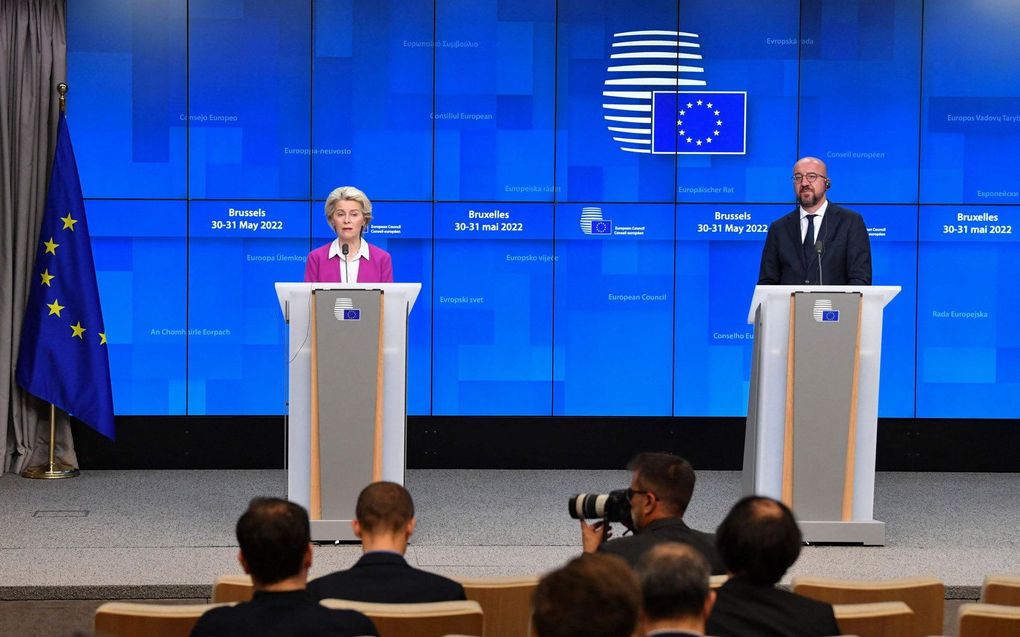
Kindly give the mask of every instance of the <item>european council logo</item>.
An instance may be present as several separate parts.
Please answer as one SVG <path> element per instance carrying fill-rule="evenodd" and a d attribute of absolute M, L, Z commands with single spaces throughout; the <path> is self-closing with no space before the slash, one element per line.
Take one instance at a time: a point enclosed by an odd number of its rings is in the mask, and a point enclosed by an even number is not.
<path fill-rule="evenodd" d="M 334 316 L 339 321 L 360 320 L 360 309 L 354 308 L 352 298 L 336 298 L 334 309 Z"/>
<path fill-rule="evenodd" d="M 582 232 L 587 235 L 611 235 L 613 228 L 613 220 L 603 219 L 602 209 L 599 207 L 583 207 L 580 218 L 580 227 Z"/>
<path fill-rule="evenodd" d="M 609 66 L 603 97 L 610 99 L 602 105 L 609 130 L 622 151 L 647 154 L 746 154 L 746 91 L 681 90 L 688 87 L 706 87 L 698 34 L 678 31 L 645 30 L 615 33 L 610 59 L 617 62 Z"/>
<path fill-rule="evenodd" d="M 833 308 L 831 300 L 820 299 L 815 301 L 812 314 L 815 321 L 820 323 L 829 322 L 839 322 L 840 311 Z"/>

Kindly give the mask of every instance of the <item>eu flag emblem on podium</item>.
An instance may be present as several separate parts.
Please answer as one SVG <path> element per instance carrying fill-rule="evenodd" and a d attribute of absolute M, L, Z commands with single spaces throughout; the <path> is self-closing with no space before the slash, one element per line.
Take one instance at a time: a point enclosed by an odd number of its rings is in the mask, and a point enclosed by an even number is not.
<path fill-rule="evenodd" d="M 79 177 L 65 117 L 61 114 L 58 129 L 57 142 L 31 283 L 30 294 L 23 322 L 15 380 L 24 390 L 60 408 L 110 438 L 114 436 L 114 418 L 108 354 L 95 270 Z"/>
<path fill-rule="evenodd" d="M 653 92 L 652 107 L 652 152 L 666 154 L 746 154 L 746 92 L 693 91 L 689 92 Z"/>

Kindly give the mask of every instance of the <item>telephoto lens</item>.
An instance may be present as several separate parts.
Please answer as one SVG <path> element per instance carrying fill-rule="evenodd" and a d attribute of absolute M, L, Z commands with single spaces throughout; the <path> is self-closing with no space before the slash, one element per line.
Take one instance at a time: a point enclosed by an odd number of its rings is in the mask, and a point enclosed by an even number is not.
<path fill-rule="evenodd" d="M 607 494 L 575 494 L 568 499 L 568 514 L 575 519 L 603 519 L 609 522 L 616 522 L 621 523 L 629 529 L 633 528 L 630 509 L 630 505 L 626 489 L 612 490 Z"/>

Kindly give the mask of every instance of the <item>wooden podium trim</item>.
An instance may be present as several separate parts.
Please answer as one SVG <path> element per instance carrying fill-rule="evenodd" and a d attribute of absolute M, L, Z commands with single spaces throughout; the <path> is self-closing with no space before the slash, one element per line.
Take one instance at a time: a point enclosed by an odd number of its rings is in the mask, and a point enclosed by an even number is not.
<path fill-rule="evenodd" d="M 379 298 L 379 320 L 377 366 L 377 383 L 376 392 L 373 454 L 372 481 L 376 482 L 382 480 L 383 451 L 383 408 L 384 398 L 383 394 L 384 366 L 384 332 L 383 328 L 384 320 L 384 291 L 380 291 Z"/>
<path fill-rule="evenodd" d="M 856 437 L 857 405 L 859 389 L 860 354 L 861 334 L 864 302 L 862 297 L 858 306 L 857 327 L 855 344 L 848 428 L 848 435 L 842 508 L 842 520 L 852 520 L 853 487 L 855 476 L 855 457 Z"/>
<path fill-rule="evenodd" d="M 785 414 L 781 500 L 793 509 L 793 434 L 794 400 L 794 380 L 795 308 L 796 298 L 795 294 L 790 294 L 790 308 L 788 342 L 787 377 Z"/>
<path fill-rule="evenodd" d="M 317 296 L 313 290 L 310 300 L 310 346 L 311 350 L 310 413 L 310 462 L 309 517 L 312 521 L 321 519 L 321 478 L 319 432 L 318 360 L 317 355 L 317 323 L 316 302 Z"/>

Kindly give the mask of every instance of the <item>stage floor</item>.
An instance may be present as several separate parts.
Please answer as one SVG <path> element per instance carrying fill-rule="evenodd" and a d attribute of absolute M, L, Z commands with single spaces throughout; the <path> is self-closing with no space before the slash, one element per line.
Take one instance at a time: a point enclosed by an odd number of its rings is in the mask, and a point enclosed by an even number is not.
<path fill-rule="evenodd" d="M 284 471 L 86 471 L 80 478 L 61 481 L 26 480 L 11 474 L 0 476 L 0 600 L 194 599 L 207 597 L 217 575 L 240 573 L 232 526 L 252 496 L 286 494 Z M 932 574 L 947 583 L 947 599 L 976 599 L 986 573 L 1020 573 L 1020 474 L 947 474 L 879 473 L 877 480 L 875 517 L 887 523 L 886 547 L 805 547 L 792 573 L 854 578 L 888 578 Z M 407 558 L 419 567 L 450 575 L 485 576 L 536 574 L 556 567 L 580 552 L 578 524 L 565 513 L 568 495 L 627 487 L 629 475 L 626 471 L 416 471 L 407 472 L 407 484 L 416 502 L 419 523 Z M 702 471 L 687 520 L 694 528 L 713 530 L 739 495 L 740 473 Z M 317 546 L 311 577 L 351 565 L 360 553 L 358 546 Z"/>

